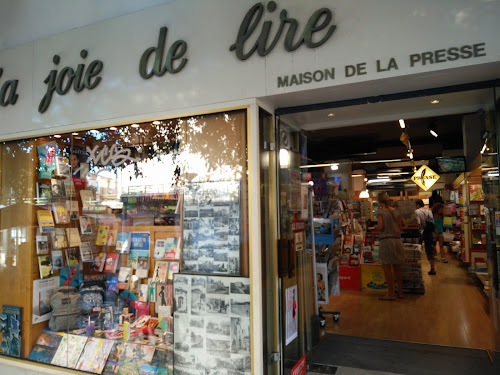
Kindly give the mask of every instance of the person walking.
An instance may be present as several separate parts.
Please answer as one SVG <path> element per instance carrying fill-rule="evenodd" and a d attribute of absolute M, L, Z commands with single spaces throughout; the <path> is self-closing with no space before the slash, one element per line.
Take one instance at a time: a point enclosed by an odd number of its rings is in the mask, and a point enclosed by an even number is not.
<path fill-rule="evenodd" d="M 379 260 L 382 265 L 388 288 L 388 294 L 379 298 L 382 300 L 396 300 L 394 280 L 394 276 L 398 286 L 397 298 L 404 298 L 403 289 L 403 283 L 402 270 L 401 266 L 404 261 L 404 250 L 401 238 L 402 222 L 401 217 L 395 209 L 390 206 L 390 197 L 385 193 L 378 195 L 378 200 L 379 206 L 377 219 L 378 223 L 377 229 L 379 232 Z"/>
<path fill-rule="evenodd" d="M 443 233 L 444 229 L 443 225 L 444 209 L 444 205 L 441 203 L 436 203 L 432 208 L 432 213 L 434 218 L 435 234 L 435 244 L 439 243 L 440 252 L 441 258 L 441 262 L 448 263 L 448 260 L 444 256 L 444 238 Z M 437 250 L 435 252 L 437 255 Z"/>
<path fill-rule="evenodd" d="M 416 202 L 417 209 L 415 212 L 417 217 L 417 221 L 419 225 L 421 236 L 421 244 L 423 244 L 427 258 L 430 264 L 430 271 L 427 273 L 430 275 L 436 275 L 435 264 L 435 251 L 434 230 L 435 232 L 434 219 L 432 213 L 428 210 L 424 208 L 424 204 L 421 199 L 417 199 Z"/>

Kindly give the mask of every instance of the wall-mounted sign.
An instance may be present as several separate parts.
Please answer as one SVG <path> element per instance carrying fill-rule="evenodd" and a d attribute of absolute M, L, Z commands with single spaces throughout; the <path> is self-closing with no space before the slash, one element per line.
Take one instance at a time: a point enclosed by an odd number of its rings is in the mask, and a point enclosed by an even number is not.
<path fill-rule="evenodd" d="M 412 181 L 425 191 L 426 191 L 436 183 L 439 180 L 440 176 L 427 166 L 423 164 L 420 168 L 411 178 Z"/>
<path fill-rule="evenodd" d="M 8 80 L 0 85 L 0 106 L 4 107 L 10 104 L 13 105 L 15 104 L 18 98 L 18 94 L 16 92 L 19 81 L 17 80 Z M 4 69 L 0 68 L 0 78 L 2 77 Z"/>

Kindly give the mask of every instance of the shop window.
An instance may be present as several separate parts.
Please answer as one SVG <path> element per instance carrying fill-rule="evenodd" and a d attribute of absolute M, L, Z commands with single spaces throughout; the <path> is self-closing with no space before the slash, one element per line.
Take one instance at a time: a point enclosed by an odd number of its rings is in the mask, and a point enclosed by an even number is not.
<path fill-rule="evenodd" d="M 6 142 L 0 145 L 0 256 L 1 354 L 93 373 L 173 373 L 174 359 L 177 373 L 191 373 L 205 369 L 231 368 L 240 373 L 250 373 L 250 298 L 248 254 L 247 130 L 245 110 L 134 124 Z"/>

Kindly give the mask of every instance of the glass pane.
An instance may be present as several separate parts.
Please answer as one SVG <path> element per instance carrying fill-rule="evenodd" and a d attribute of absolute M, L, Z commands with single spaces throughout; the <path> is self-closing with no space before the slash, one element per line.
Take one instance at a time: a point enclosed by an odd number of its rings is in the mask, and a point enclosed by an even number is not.
<path fill-rule="evenodd" d="M 260 139 L 260 146 L 261 214 L 262 236 L 262 255 L 263 263 L 262 276 L 263 302 L 264 319 L 263 324 L 264 359 L 271 359 L 272 353 L 280 353 L 279 324 L 279 301 L 278 280 L 277 238 L 276 201 L 276 165 L 275 134 L 273 116 L 261 109 L 259 113 Z M 279 361 L 267 361 L 266 374 L 279 374 Z"/>
<path fill-rule="evenodd" d="M 3 337 L 12 338 L 7 354 L 84 371 L 109 373 L 138 373 L 145 370 L 172 374 L 175 354 L 179 373 L 192 373 L 194 368 L 212 369 L 223 353 L 225 364 L 245 373 L 250 373 L 250 333 L 248 261 L 248 235 L 246 110 L 120 126 L 2 143 L 1 148 L 0 273 L 1 303 L 9 315 L 2 315 L 2 328 L 7 327 Z M 178 276 L 187 273 L 199 275 L 190 279 L 189 289 Z M 219 298 L 218 284 L 227 285 L 227 294 Z M 196 318 L 205 314 L 214 314 L 216 328 L 208 319 Z M 16 325 L 15 309 L 21 308 L 22 324 Z M 213 341 L 213 329 L 223 336 Z M 178 335 L 174 335 L 174 326 L 179 328 Z"/>

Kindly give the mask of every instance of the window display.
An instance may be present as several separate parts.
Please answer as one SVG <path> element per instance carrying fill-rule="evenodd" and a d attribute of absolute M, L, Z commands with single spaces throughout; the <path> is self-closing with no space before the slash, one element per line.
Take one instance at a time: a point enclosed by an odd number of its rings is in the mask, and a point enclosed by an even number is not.
<path fill-rule="evenodd" d="M 11 290 L 2 287 L 3 296 L 15 306 L 3 306 L 19 310 L 15 325 L 7 313 L 1 315 L 1 354 L 17 356 L 39 362 L 95 373 L 111 374 L 152 373 L 171 374 L 177 352 L 174 343 L 174 316 L 184 311 L 195 314 L 219 308 L 214 318 L 223 312 L 222 305 L 215 305 L 220 291 L 208 286 L 206 292 L 211 299 L 199 298 L 192 311 L 175 299 L 174 280 L 177 276 L 192 278 L 185 273 L 210 274 L 248 276 L 248 233 L 246 129 L 246 110 L 237 111 L 159 122 L 138 124 L 9 142 L 1 143 L 1 170 L 4 175 L 16 170 L 19 179 L 2 180 L 0 200 L 1 239 L 0 244 L 0 286 L 10 280 L 17 281 Z M 249 282 L 246 277 L 221 276 L 216 279 L 228 287 L 225 297 L 227 332 L 234 332 L 234 342 L 227 340 L 228 346 L 213 350 L 226 350 L 229 359 L 207 350 L 196 360 L 212 368 L 231 362 L 234 368 L 250 372 L 250 335 Z M 212 331 L 211 339 L 218 341 L 217 335 Z M 189 289 L 190 298 L 198 292 Z"/>

